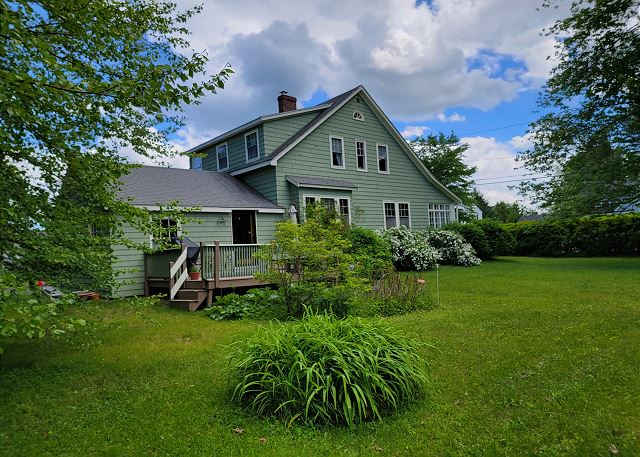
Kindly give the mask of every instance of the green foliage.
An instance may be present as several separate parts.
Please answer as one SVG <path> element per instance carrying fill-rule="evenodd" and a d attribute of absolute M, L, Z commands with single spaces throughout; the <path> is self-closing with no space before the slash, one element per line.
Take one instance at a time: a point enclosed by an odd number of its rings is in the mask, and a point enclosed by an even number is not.
<path fill-rule="evenodd" d="M 11 337 L 42 338 L 48 335 L 60 336 L 70 332 L 74 332 L 79 327 L 87 325 L 85 320 L 65 315 L 65 308 L 74 302 L 73 297 L 66 297 L 56 300 L 52 300 L 40 291 L 30 288 L 28 284 L 20 280 L 13 274 L 6 272 L 0 271 L 0 337 L 5 338 Z M 0 343 L 0 355 L 4 351 L 3 344 Z"/>
<path fill-rule="evenodd" d="M 269 261 L 269 272 L 256 275 L 259 279 L 277 285 L 285 303 L 289 315 L 300 317 L 303 312 L 305 301 L 300 299 L 300 291 L 306 287 L 306 283 L 314 284 L 319 283 L 330 285 L 338 285 L 344 283 L 350 277 L 356 275 L 353 268 L 354 260 L 348 252 L 350 244 L 342 235 L 343 222 L 334 218 L 308 217 L 303 224 L 296 224 L 290 221 L 283 221 L 276 224 L 274 240 L 270 246 L 266 246 L 258 253 L 257 257 Z"/>
<path fill-rule="evenodd" d="M 24 280 L 45 279 L 61 287 L 76 288 L 81 280 L 89 281 L 92 289 L 107 289 L 112 281 L 111 270 L 113 255 L 108 247 L 122 240 L 121 224 L 125 222 L 138 227 L 149 223 L 150 212 L 117 199 L 118 180 L 132 167 L 122 158 L 122 150 L 159 160 L 176 154 L 169 138 L 182 124 L 180 113 L 184 104 L 197 103 L 201 96 L 218 91 L 232 72 L 229 67 L 214 75 L 205 75 L 208 59 L 205 53 L 190 50 L 185 24 L 201 7 L 177 12 L 175 3 L 160 0 L 116 1 L 97 0 L 81 3 L 63 0 L 36 3 L 22 0 L 1 3 L 3 50 L 0 57 L 0 250 L 2 266 Z"/>
<path fill-rule="evenodd" d="M 502 201 L 493 205 L 492 210 L 492 215 L 491 217 L 503 223 L 514 223 L 518 221 L 522 215 L 524 215 L 525 211 L 524 207 L 517 203 L 509 203 Z"/>
<path fill-rule="evenodd" d="M 465 143 L 461 143 L 458 137 L 453 133 L 447 136 L 441 133 L 437 135 L 429 135 L 425 137 L 419 137 L 408 142 L 416 154 L 422 161 L 425 166 L 438 180 L 466 202 L 471 203 L 473 194 L 471 176 L 476 172 L 477 167 L 468 167 L 464 161 L 464 153 L 470 146 Z"/>
<path fill-rule="evenodd" d="M 309 424 L 353 426 L 364 421 L 379 420 L 423 396 L 426 382 L 425 367 L 416 350 L 419 344 L 404 337 L 386 324 L 352 317 L 339 320 L 329 314 L 307 315 L 299 322 L 273 325 L 259 330 L 247 340 L 237 343 L 231 356 L 231 367 L 236 383 L 232 397 L 235 402 L 258 416 L 275 416 L 289 423 L 299 420 Z"/>
<path fill-rule="evenodd" d="M 621 215 L 588 217 L 565 219 L 553 219 L 534 222 L 523 222 L 506 226 L 516 239 L 515 255 L 540 256 L 600 256 L 623 255 L 640 255 L 640 214 L 635 213 Z"/>
<path fill-rule="evenodd" d="M 480 259 L 485 260 L 491 259 L 500 255 L 510 255 L 514 249 L 515 241 L 512 234 L 502 224 L 495 220 L 491 219 L 482 219 L 468 222 L 464 224 L 458 223 L 447 224 L 446 229 L 459 233 L 473 248 Z"/>
<path fill-rule="evenodd" d="M 588 1 L 574 0 L 568 17 L 556 22 L 546 33 L 556 40 L 556 65 L 538 103 L 547 113 L 530 126 L 534 147 L 522 155 L 527 168 L 547 176 L 546 180 L 533 180 L 522 184 L 521 191 L 530 195 L 536 203 L 562 217 L 609 213 L 640 199 L 640 111 L 637 106 L 640 95 L 640 29 L 640 2 L 635 0 Z M 553 8 L 555 1 L 545 0 L 544 6 Z"/>
<path fill-rule="evenodd" d="M 244 295 L 233 293 L 215 297 L 215 302 L 203 311 L 205 315 L 216 321 L 242 319 L 248 318 L 267 319 L 285 319 L 286 315 L 282 298 L 280 294 L 274 290 L 266 288 L 262 289 L 257 288 L 248 290 Z"/>
<path fill-rule="evenodd" d="M 346 237 L 351 246 L 348 252 L 352 255 L 359 275 L 363 277 L 372 278 L 376 278 L 380 277 L 387 272 L 393 269 L 392 260 L 391 247 L 389 242 L 372 230 L 358 227 L 353 227 L 347 232 Z"/>
<path fill-rule="evenodd" d="M 399 315 L 421 310 L 435 309 L 435 304 L 429 291 L 427 282 L 421 275 L 411 274 L 402 275 L 397 272 L 389 272 L 381 278 L 374 280 L 371 290 L 359 296 L 359 300 L 353 300 L 349 311 L 351 315 L 366 316 L 388 316 Z"/>

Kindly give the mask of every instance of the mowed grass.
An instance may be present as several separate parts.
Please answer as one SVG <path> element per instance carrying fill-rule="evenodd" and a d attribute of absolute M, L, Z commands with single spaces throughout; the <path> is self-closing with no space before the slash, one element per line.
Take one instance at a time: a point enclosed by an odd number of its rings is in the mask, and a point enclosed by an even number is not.
<path fill-rule="evenodd" d="M 102 342 L 87 348 L 78 347 L 85 339 L 77 338 L 73 344 L 51 341 L 22 342 L 9 345 L 0 360 L 0 455 L 41 455 L 277 455 L 281 456 L 348 455 L 640 455 L 640 258 L 559 259 L 504 258 L 472 268 L 446 267 L 440 269 L 441 308 L 387 320 L 408 334 L 431 345 L 420 350 L 430 366 L 429 396 L 401 414 L 353 429 L 315 429 L 295 425 L 289 428 L 275 421 L 253 418 L 228 403 L 228 381 L 224 375 L 226 344 L 253 333 L 258 322 L 213 322 L 203 316 L 159 308 L 138 310 L 113 303 L 91 313 L 103 320 L 94 337 Z M 428 275 L 430 288 L 435 286 L 435 272 Z M 235 435 L 236 426 L 246 431 Z"/>

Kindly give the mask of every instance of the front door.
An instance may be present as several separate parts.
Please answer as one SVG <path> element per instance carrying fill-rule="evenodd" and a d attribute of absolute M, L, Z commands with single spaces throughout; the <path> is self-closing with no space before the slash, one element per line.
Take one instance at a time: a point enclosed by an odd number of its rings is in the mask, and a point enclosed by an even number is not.
<path fill-rule="evenodd" d="M 256 226 L 255 211 L 232 211 L 232 222 L 233 244 L 257 244 L 256 233 Z"/>

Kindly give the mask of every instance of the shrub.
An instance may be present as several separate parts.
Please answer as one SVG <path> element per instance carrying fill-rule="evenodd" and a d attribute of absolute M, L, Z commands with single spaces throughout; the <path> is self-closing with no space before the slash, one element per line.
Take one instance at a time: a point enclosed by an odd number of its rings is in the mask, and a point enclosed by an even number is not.
<path fill-rule="evenodd" d="M 282 319 L 286 318 L 286 310 L 281 296 L 277 291 L 266 288 L 262 289 L 257 288 L 248 290 L 246 294 L 242 295 L 232 293 L 222 296 L 216 296 L 215 303 L 205 309 L 204 313 L 213 320 L 229 320 L 249 318 L 268 319 Z"/>
<path fill-rule="evenodd" d="M 510 231 L 507 230 L 504 224 L 492 219 L 484 219 L 469 222 L 465 224 L 453 223 L 446 226 L 447 230 L 455 231 L 462 235 L 466 241 L 473 247 L 479 257 L 484 260 L 493 258 L 500 255 L 511 255 L 515 246 L 515 239 Z"/>
<path fill-rule="evenodd" d="M 380 419 L 423 395 L 426 381 L 425 367 L 416 350 L 418 344 L 402 336 L 385 323 L 350 317 L 340 320 L 329 314 L 313 315 L 307 314 L 296 323 L 276 324 L 260 329 L 246 341 L 236 344 L 231 355 L 231 370 L 237 381 L 231 399 L 248 410 L 260 416 L 275 416 L 289 423 L 299 419 L 309 424 L 354 425 L 364 421 Z"/>
<path fill-rule="evenodd" d="M 630 212 L 630 214 L 598 216 L 564 219 L 551 219 L 535 222 L 523 222 L 504 225 L 516 239 L 515 254 L 520 255 L 543 256 L 566 256 L 570 255 L 587 256 L 634 255 L 640 254 L 640 214 Z"/>
<path fill-rule="evenodd" d="M 470 266 L 480 265 L 481 261 L 476 255 L 476 253 L 471 244 L 467 243 L 463 237 L 459 233 L 448 230 L 432 230 L 425 233 L 426 240 L 432 246 L 437 249 L 441 259 L 440 263 L 449 265 Z"/>
<path fill-rule="evenodd" d="M 484 260 L 493 258 L 493 252 L 484 232 L 480 226 L 471 221 L 467 223 L 461 223 L 457 222 L 451 223 L 446 226 L 447 230 L 456 232 L 462 236 L 465 240 L 465 241 L 471 245 L 479 258 Z"/>
<path fill-rule="evenodd" d="M 357 270 L 357 274 L 362 277 L 371 278 L 379 278 L 387 272 L 393 269 L 391 249 L 390 243 L 372 230 L 358 227 L 353 227 L 346 233 L 346 238 L 350 242 L 351 246 L 348 251 L 354 259 Z"/>
<path fill-rule="evenodd" d="M 429 245 L 423 232 L 413 232 L 404 226 L 383 230 L 380 235 L 385 239 L 390 242 L 391 246 L 393 263 L 396 268 L 402 271 L 423 271 L 435 268 L 440 257 L 436 249 Z"/>

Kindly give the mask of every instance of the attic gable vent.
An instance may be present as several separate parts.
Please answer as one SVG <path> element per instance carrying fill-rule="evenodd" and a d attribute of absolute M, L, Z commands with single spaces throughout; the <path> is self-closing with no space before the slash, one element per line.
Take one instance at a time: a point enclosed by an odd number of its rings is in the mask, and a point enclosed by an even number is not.
<path fill-rule="evenodd" d="M 355 120 L 364 121 L 364 116 L 362 112 L 360 111 L 354 111 L 353 114 L 353 119 Z"/>

